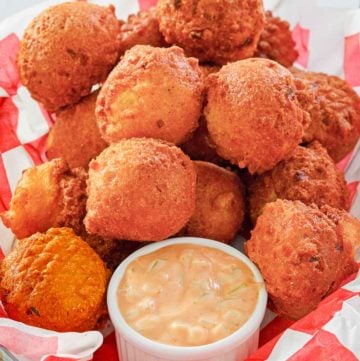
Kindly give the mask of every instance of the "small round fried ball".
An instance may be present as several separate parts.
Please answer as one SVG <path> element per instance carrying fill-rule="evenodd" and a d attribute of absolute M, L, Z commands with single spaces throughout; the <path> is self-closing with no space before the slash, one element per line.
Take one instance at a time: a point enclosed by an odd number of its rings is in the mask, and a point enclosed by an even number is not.
<path fill-rule="evenodd" d="M 46 146 L 46 154 L 48 159 L 63 158 L 71 168 L 81 167 L 88 168 L 88 162 L 108 146 L 101 137 L 97 126 L 95 114 L 95 108 L 98 92 L 94 92 L 81 100 L 78 104 L 70 106 L 60 111 L 56 115 L 56 121 L 48 136 Z"/>
<path fill-rule="evenodd" d="M 95 160 L 91 161 L 89 170 L 87 212 L 84 222 L 88 233 L 97 235 L 104 238 L 113 238 L 140 241 L 156 241 L 164 239 L 178 232 L 188 221 L 194 210 L 195 200 L 196 173 L 193 165 L 189 158 L 177 147 L 164 141 L 147 138 L 133 138 L 114 143 L 104 150 Z"/>
<path fill-rule="evenodd" d="M 20 47 L 17 60 L 21 81 L 29 90 L 33 98 L 40 102 L 50 111 L 55 111 L 64 106 L 76 103 L 84 96 L 90 93 L 92 86 L 104 80 L 118 59 L 119 45 L 119 23 L 115 16 L 115 10 L 113 6 L 103 7 L 85 2 L 68 2 L 50 7 L 34 18 L 25 31 Z"/>
<path fill-rule="evenodd" d="M 360 132 L 360 98 L 352 88 L 343 80 L 336 76 L 319 73 L 303 71 L 293 68 L 292 70 L 296 79 L 300 79 L 305 85 L 305 93 L 310 93 L 315 99 L 315 101 L 309 102 L 306 96 L 298 97 L 303 108 L 310 113 L 311 121 L 309 128 L 305 132 L 303 141 L 308 142 L 314 140 L 318 140 L 326 149 L 335 162 L 342 160 L 355 146 L 359 138 Z"/>
<path fill-rule="evenodd" d="M 259 268 L 264 278 L 267 290 L 269 294 L 272 306 L 279 315 L 294 319 L 299 319 L 316 308 L 320 301 L 339 286 L 341 281 L 358 269 L 350 250 L 353 237 L 357 241 L 360 237 L 360 227 L 353 227 L 354 233 L 343 233 L 344 223 L 340 221 L 336 222 L 316 207 L 307 206 L 299 201 L 277 200 L 278 201 L 266 204 L 262 214 L 258 219 L 250 240 L 246 244 L 245 248 L 249 257 Z M 353 218 L 353 222 L 359 222 Z"/>
<path fill-rule="evenodd" d="M 128 51 L 107 79 L 102 88 L 98 97 L 96 111 L 99 129 L 104 140 L 110 143 L 116 142 L 123 138 L 142 137 L 161 139 L 177 144 L 184 142 L 196 127 L 201 113 L 202 103 L 203 81 L 197 60 L 185 57 L 182 49 L 177 47 L 165 48 L 159 48 L 143 45 L 137 45 Z"/>
<path fill-rule="evenodd" d="M 295 47 L 295 43 L 292 37 L 288 22 L 272 15 L 271 11 L 267 11 L 265 25 L 263 32 L 261 34 L 260 39 L 257 45 L 257 49 L 255 55 L 256 56 L 273 60 L 286 67 L 291 67 L 299 55 Z"/>
<path fill-rule="evenodd" d="M 161 31 L 167 43 L 178 45 L 184 49 L 187 55 L 196 57 L 201 61 L 209 61 L 218 64 L 224 64 L 253 56 L 261 33 L 263 29 L 265 17 L 261 0 L 159 0 L 157 6 L 157 15 Z"/>
<path fill-rule="evenodd" d="M 163 47 L 167 46 L 164 38 L 159 29 L 159 24 L 155 12 L 155 8 L 151 8 L 148 10 L 144 10 L 137 13 L 129 16 L 127 22 L 121 25 L 120 30 L 120 54 L 124 54 L 126 50 L 131 48 L 136 45 L 150 45 L 156 47 Z"/>
<path fill-rule="evenodd" d="M 76 236 L 70 228 L 51 228 L 45 234 L 37 233 L 28 238 L 21 240 L 0 264 L 0 294 L 4 307 L 10 318 L 35 326 L 61 332 L 73 331 L 81 332 L 93 329 L 105 308 L 105 292 L 109 274 L 104 264 L 100 258 L 80 237 Z"/>
<path fill-rule="evenodd" d="M 223 66 L 219 72 L 208 77 L 208 93 L 205 114 L 209 133 L 216 146 L 219 155 L 242 168 L 247 167 L 250 173 L 261 173 L 274 167 L 277 163 L 291 155 L 303 137 L 304 129 L 309 124 L 309 114 L 301 109 L 296 96 L 296 86 L 292 74 L 285 68 L 273 61 L 265 59 L 255 58 L 240 61 Z"/>
<path fill-rule="evenodd" d="M 348 209 L 350 205 L 349 195 L 343 174 L 338 171 L 335 164 L 326 151 L 319 142 L 315 142 L 306 147 L 298 146 L 293 154 L 290 158 L 279 163 L 271 170 L 257 177 L 250 187 L 250 212 L 253 224 L 255 224 L 257 218 L 261 213 L 263 208 L 266 203 L 274 201 L 278 198 L 292 200 L 299 200 L 306 204 L 310 205 L 314 203 L 321 206 L 326 204 L 335 208 Z"/>
<path fill-rule="evenodd" d="M 217 240 L 222 242 L 229 243 L 234 239 L 241 226 L 244 216 L 244 207 L 243 186 L 238 176 L 234 173 L 211 163 L 199 161 L 194 161 L 197 175 L 196 188 L 196 203 L 195 210 L 188 223 L 185 230 L 186 235 L 200 237 Z"/>
<path fill-rule="evenodd" d="M 82 220 L 85 214 L 86 194 L 86 174 L 84 170 L 80 168 L 71 170 L 63 159 L 55 159 L 51 161 L 28 169 L 23 174 L 16 187 L 10 203 L 10 209 L 0 214 L 0 215 L 5 226 L 9 227 L 18 239 L 30 236 L 36 232 L 44 232 L 52 227 L 68 226 L 78 230 L 82 228 Z"/>

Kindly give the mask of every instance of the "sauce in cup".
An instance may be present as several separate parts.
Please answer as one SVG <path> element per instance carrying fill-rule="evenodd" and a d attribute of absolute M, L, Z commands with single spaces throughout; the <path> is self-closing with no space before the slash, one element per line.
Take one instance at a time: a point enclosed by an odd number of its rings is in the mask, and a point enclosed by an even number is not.
<path fill-rule="evenodd" d="M 209 344 L 224 338 L 236 331 L 248 320 L 254 311 L 258 300 L 260 285 L 255 279 L 252 272 L 247 265 L 237 258 L 217 249 L 193 244 L 179 244 L 164 247 L 153 252 L 139 257 L 132 261 L 126 269 L 117 292 L 120 311 L 127 323 L 135 330 L 149 339 L 165 344 L 177 346 L 196 346 Z"/>

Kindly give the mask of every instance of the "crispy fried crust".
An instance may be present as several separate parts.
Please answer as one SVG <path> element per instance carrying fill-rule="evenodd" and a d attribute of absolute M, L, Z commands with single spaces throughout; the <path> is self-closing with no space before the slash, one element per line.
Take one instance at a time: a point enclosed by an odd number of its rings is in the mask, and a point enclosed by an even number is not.
<path fill-rule="evenodd" d="M 131 48 L 136 45 L 150 45 L 156 47 L 163 47 L 167 46 L 164 38 L 159 29 L 159 24 L 155 12 L 155 8 L 151 8 L 151 9 L 138 12 L 137 14 L 133 14 L 128 17 L 127 22 L 121 25 L 120 30 L 120 53 L 121 55 L 125 53 L 125 51 Z"/>
<path fill-rule="evenodd" d="M 158 48 L 142 45 L 137 45 L 128 51 L 104 83 L 97 100 L 96 114 L 99 128 L 103 138 L 109 143 L 116 142 L 123 138 L 140 137 L 145 137 L 161 139 L 177 144 L 184 142 L 197 126 L 202 107 L 203 79 L 196 59 L 185 57 L 182 49 L 177 47 L 165 48 Z"/>
<path fill-rule="evenodd" d="M 89 94 L 93 85 L 104 80 L 118 59 L 119 43 L 118 35 L 120 25 L 114 14 L 115 10 L 113 6 L 103 7 L 85 2 L 69 2 L 50 7 L 32 20 L 27 28 L 22 39 L 17 60 L 21 81 L 29 90 L 33 98 L 44 104 L 45 108 L 50 111 L 55 111 L 64 106 L 77 103 L 81 97 Z"/>
<path fill-rule="evenodd" d="M 277 200 L 278 201 L 266 204 L 262 214 L 258 219 L 250 240 L 246 244 L 247 253 L 251 260 L 257 264 L 264 278 L 273 307 L 278 314 L 289 318 L 298 319 L 315 309 L 321 300 L 338 287 L 340 283 L 345 277 L 358 269 L 357 265 L 348 249 L 348 244 L 354 239 L 358 240 L 360 236 L 358 221 L 352 218 L 352 222 L 358 223 L 354 233 L 345 234 L 341 222 L 337 224 L 316 207 L 309 207 L 299 201 Z"/>
<path fill-rule="evenodd" d="M 146 138 L 133 138 L 113 144 L 106 149 L 94 160 L 90 163 L 88 189 L 87 214 L 84 221 L 88 233 L 97 235 L 104 238 L 113 238 L 140 241 L 162 240 L 178 232 L 188 221 L 195 208 L 195 197 L 196 173 L 193 165 L 189 158 L 177 147 L 167 142 Z"/>
<path fill-rule="evenodd" d="M 288 70 L 277 63 L 266 59 L 255 58 L 240 61 L 223 66 L 218 73 L 210 75 L 207 79 L 208 101 L 205 112 L 209 134 L 216 145 L 217 152 L 221 156 L 242 168 L 247 167 L 251 173 L 261 173 L 274 167 L 277 163 L 291 155 L 303 137 L 304 129 L 309 124 L 309 115 L 301 109 L 295 94 L 296 86 L 292 75 Z"/>
<path fill-rule="evenodd" d="M 234 173 L 211 163 L 199 161 L 194 162 L 197 174 L 196 191 L 196 206 L 194 212 L 186 226 L 185 235 L 207 238 L 229 243 L 235 238 L 237 232 L 241 226 L 244 216 L 244 207 L 243 186 L 238 176 Z"/>
<path fill-rule="evenodd" d="M 343 239 L 343 245 L 345 252 L 349 253 L 353 259 L 359 262 L 360 260 L 360 224 L 359 220 L 353 217 L 348 213 L 343 210 L 333 208 L 327 205 L 321 207 L 321 211 L 325 213 L 337 226 L 337 231 Z M 350 264 L 344 264 L 344 267 L 351 267 L 348 271 L 346 268 L 344 272 L 348 274 L 353 271 L 351 262 Z M 339 280 L 340 283 L 343 280 Z"/>
<path fill-rule="evenodd" d="M 81 238 L 88 243 L 88 244 L 100 257 L 104 262 L 109 270 L 114 271 L 124 259 L 134 252 L 138 249 L 146 245 L 146 242 L 136 242 L 123 240 L 113 239 L 105 239 L 95 235 L 91 235 L 84 231 L 80 233 Z"/>
<path fill-rule="evenodd" d="M 343 159 L 354 147 L 359 139 L 360 129 L 360 98 L 350 86 L 343 80 L 338 77 L 320 73 L 302 71 L 292 68 L 295 78 L 300 79 L 305 85 L 305 90 L 300 93 L 299 100 L 304 109 L 309 112 L 311 119 L 311 123 L 304 136 L 304 141 L 309 142 L 313 140 L 318 140 L 327 150 L 330 156 L 337 162 Z M 308 96 L 313 97 L 314 101 L 309 101 Z"/>
<path fill-rule="evenodd" d="M 206 126 L 206 120 L 202 116 L 199 121 L 199 127 L 195 131 L 189 140 L 181 145 L 181 149 L 193 160 L 198 160 L 205 161 L 217 164 L 224 164 L 227 162 L 217 154 L 215 145 L 211 139 Z"/>
<path fill-rule="evenodd" d="M 161 31 L 167 43 L 178 45 L 184 49 L 187 55 L 196 57 L 201 61 L 209 61 L 219 64 L 224 64 L 253 56 L 259 38 L 264 26 L 265 17 L 261 0 L 237 0 L 233 1 L 227 0 L 159 0 L 157 6 L 157 15 Z"/>
<path fill-rule="evenodd" d="M 66 226 L 71 227 L 77 230 L 81 229 L 82 220 L 85 214 L 86 192 L 86 174 L 82 168 L 70 170 L 65 161 L 61 159 L 55 159 L 51 161 L 29 169 L 24 172 L 16 188 L 10 203 L 10 209 L 0 214 L 5 225 L 10 228 L 15 235 L 19 239 L 30 236 L 36 232 L 44 232 L 52 227 Z"/>
<path fill-rule="evenodd" d="M 286 67 L 291 67 L 299 55 L 295 47 L 295 43 L 292 37 L 288 22 L 272 15 L 271 11 L 267 11 L 264 30 L 261 34 L 260 39 L 257 45 L 257 49 L 255 55 L 256 56 L 273 60 Z"/>
<path fill-rule="evenodd" d="M 45 234 L 37 233 L 29 238 L 21 240 L 14 249 L 0 264 L 0 289 L 1 299 L 10 318 L 35 326 L 61 332 L 72 331 L 82 332 L 93 328 L 104 309 L 106 287 L 109 274 L 104 264 L 99 257 L 81 238 L 76 236 L 70 228 L 52 228 Z"/>
<path fill-rule="evenodd" d="M 250 212 L 253 224 L 255 224 L 257 218 L 261 213 L 264 205 L 277 199 L 300 200 L 304 203 L 309 205 L 314 203 L 320 206 L 327 204 L 332 207 L 349 210 L 350 203 L 349 196 L 345 180 L 343 174 L 338 171 L 334 163 L 320 143 L 315 142 L 306 147 L 298 146 L 292 156 L 288 159 L 281 162 L 271 170 L 257 177 L 250 187 Z"/>
<path fill-rule="evenodd" d="M 98 92 L 95 92 L 90 95 L 82 99 L 78 104 L 68 107 L 57 113 L 55 125 L 50 131 L 47 139 L 46 148 L 46 152 L 48 159 L 63 158 L 71 168 L 81 167 L 88 168 L 88 162 L 108 146 L 101 137 L 97 126 L 95 114 L 95 108 Z"/>

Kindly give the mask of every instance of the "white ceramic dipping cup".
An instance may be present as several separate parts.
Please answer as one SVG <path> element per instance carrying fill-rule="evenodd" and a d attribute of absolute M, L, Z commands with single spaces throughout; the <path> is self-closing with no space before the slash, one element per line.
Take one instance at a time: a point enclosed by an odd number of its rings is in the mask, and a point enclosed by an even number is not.
<path fill-rule="evenodd" d="M 118 304 L 118 298 L 117 293 L 119 285 L 129 264 L 138 257 L 154 252 L 161 248 L 178 244 L 193 244 L 218 249 L 232 256 L 241 260 L 252 271 L 254 278 L 257 282 L 263 283 L 263 279 L 260 273 L 254 264 L 243 254 L 233 247 L 219 242 L 200 238 L 190 237 L 180 237 L 164 241 L 157 242 L 144 247 L 133 253 L 122 262 L 116 270 L 110 281 L 107 294 L 107 301 L 110 317 L 115 329 L 119 357 L 121 361 L 217 361 L 239 361 L 244 359 L 257 349 L 258 345 L 259 331 L 260 325 L 263 319 L 267 302 L 267 294 L 264 283 L 260 288 L 258 300 L 254 311 L 246 323 L 236 331 L 230 335 L 213 343 L 199 346 L 174 346 L 160 343 L 147 338 L 136 331 L 127 324 L 120 311 Z"/>

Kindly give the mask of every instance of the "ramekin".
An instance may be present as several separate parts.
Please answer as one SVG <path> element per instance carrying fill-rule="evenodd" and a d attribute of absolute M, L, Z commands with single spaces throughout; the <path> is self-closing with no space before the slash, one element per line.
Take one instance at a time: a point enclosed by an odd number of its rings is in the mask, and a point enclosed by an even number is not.
<path fill-rule="evenodd" d="M 140 249 L 129 256 L 121 263 L 114 273 L 110 281 L 107 294 L 107 301 L 110 317 L 115 329 L 119 360 L 125 361 L 239 361 L 244 359 L 257 349 L 258 345 L 259 329 L 264 316 L 267 300 L 267 294 L 262 276 L 256 267 L 246 256 L 236 249 L 228 245 L 215 241 L 200 238 L 190 237 L 180 237 L 151 244 Z M 249 267 L 253 274 L 256 281 L 263 284 L 260 288 L 259 295 L 255 310 L 247 322 L 235 332 L 225 338 L 210 344 L 199 346 L 193 346 L 189 347 L 166 345 L 149 339 L 143 336 L 128 325 L 119 310 L 117 298 L 117 290 L 121 280 L 127 267 L 134 259 L 162 248 L 176 244 L 194 244 L 214 248 L 229 254 L 241 260 Z"/>

